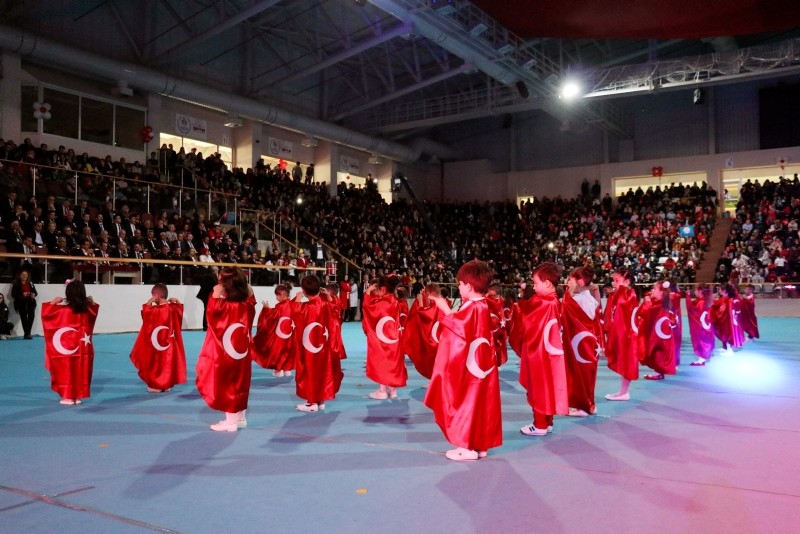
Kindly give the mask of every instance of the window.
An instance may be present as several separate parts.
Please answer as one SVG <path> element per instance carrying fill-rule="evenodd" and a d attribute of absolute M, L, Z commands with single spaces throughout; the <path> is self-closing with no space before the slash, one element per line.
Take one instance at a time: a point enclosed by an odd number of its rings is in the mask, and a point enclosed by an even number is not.
<path fill-rule="evenodd" d="M 43 124 L 41 132 L 76 139 L 80 139 L 101 144 L 117 146 L 142 151 L 144 147 L 141 137 L 141 129 L 146 125 L 146 109 L 126 106 L 109 101 L 80 95 L 46 86 L 29 86 L 23 85 L 21 89 L 21 131 L 39 132 L 39 123 Z M 50 104 L 51 119 L 40 121 L 33 116 L 35 102 Z"/>
<path fill-rule="evenodd" d="M 51 118 L 47 120 L 43 120 L 43 132 L 46 133 L 77 139 L 79 138 L 79 119 L 80 97 L 77 95 L 64 92 L 45 87 L 43 91 L 43 101 L 51 105 Z"/>
<path fill-rule="evenodd" d="M 198 153 L 203 155 L 203 159 L 215 153 L 219 153 L 221 159 L 228 169 L 232 170 L 232 149 L 212 143 L 192 139 L 168 134 L 160 134 L 160 140 L 159 147 L 164 144 L 172 144 L 176 153 L 183 146 L 185 153 L 189 154 L 192 148 L 196 148 Z"/>

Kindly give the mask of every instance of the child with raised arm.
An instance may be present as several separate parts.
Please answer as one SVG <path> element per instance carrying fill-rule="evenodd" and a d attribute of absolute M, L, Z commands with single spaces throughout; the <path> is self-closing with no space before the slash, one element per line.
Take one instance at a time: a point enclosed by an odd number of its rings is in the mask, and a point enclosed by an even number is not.
<path fill-rule="evenodd" d="M 489 448 L 502 446 L 502 423 L 498 373 L 493 345 L 492 329 L 489 309 L 484 297 L 494 273 L 487 264 L 476 260 L 464 264 L 458 271 L 458 285 L 462 303 L 458 311 L 453 312 L 444 298 L 429 293 L 429 298 L 442 312 L 440 341 L 435 360 L 431 381 L 424 400 L 425 405 L 433 410 L 436 421 L 448 441 L 457 447 L 445 453 L 447 458 L 456 461 L 475 460 L 485 457 Z"/>
<path fill-rule="evenodd" d="M 519 340 L 521 362 L 519 383 L 527 390 L 527 399 L 533 413 L 533 423 L 520 428 L 520 432 L 529 436 L 544 436 L 553 430 L 553 415 L 568 415 L 569 409 L 566 374 L 561 332 L 561 312 L 556 289 L 560 276 L 560 268 L 550 261 L 537 267 L 533 273 L 533 283 L 534 295 L 527 300 L 523 299 L 518 304 L 520 318 L 513 326 L 520 333 L 511 337 Z"/>
<path fill-rule="evenodd" d="M 151 290 L 151 298 L 142 306 L 141 313 L 143 323 L 130 354 L 130 358 L 137 370 L 140 378 L 145 382 L 150 393 L 159 393 L 167 391 L 177 384 L 186 383 L 186 361 L 181 329 L 184 307 L 176 298 L 169 298 L 167 285 L 158 282 Z"/>

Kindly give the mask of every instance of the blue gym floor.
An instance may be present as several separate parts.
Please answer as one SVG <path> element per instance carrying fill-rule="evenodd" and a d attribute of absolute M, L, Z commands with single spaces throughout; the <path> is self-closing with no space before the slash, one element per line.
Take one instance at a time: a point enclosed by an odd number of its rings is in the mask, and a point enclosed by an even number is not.
<path fill-rule="evenodd" d="M 164 394 L 148 394 L 128 358 L 135 334 L 96 335 L 92 396 L 79 406 L 60 406 L 43 365 L 43 339 L 0 341 L 0 532 L 116 533 L 149 531 L 194 533 L 303 532 L 393 533 L 538 532 L 752 532 L 787 533 L 800 531 L 800 319 L 761 318 L 761 339 L 729 357 L 716 357 L 705 367 L 688 367 L 693 358 L 686 328 L 679 374 L 661 382 L 635 381 L 630 402 L 608 402 L 602 396 L 617 389 L 619 378 L 602 365 L 597 383 L 598 415 L 584 419 L 557 417 L 553 435 L 528 438 L 517 431 L 532 418 L 518 381 L 518 359 L 513 353 L 501 373 L 505 444 L 478 462 L 452 462 L 443 457 L 448 445 L 423 402 L 426 381 L 409 365 L 410 382 L 396 401 L 373 401 L 366 396 L 375 386 L 364 377 L 365 339 L 359 323 L 346 323 L 342 328 L 348 355 L 341 392 L 323 413 L 297 413 L 293 378 L 273 378 L 270 372 L 254 366 L 247 428 L 235 433 L 214 433 L 207 427 L 221 415 L 207 408 L 194 387 L 194 368 L 203 332 L 184 332 L 190 382 Z"/>

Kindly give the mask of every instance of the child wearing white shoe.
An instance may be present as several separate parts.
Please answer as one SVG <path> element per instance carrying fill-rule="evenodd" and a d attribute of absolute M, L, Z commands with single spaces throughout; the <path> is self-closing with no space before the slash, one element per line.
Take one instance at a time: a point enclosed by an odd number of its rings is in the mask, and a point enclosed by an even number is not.
<path fill-rule="evenodd" d="M 370 399 L 383 400 L 397 397 L 396 388 L 405 386 L 407 382 L 407 371 L 401 342 L 400 317 L 400 305 L 394 291 L 401 280 L 395 275 L 381 277 L 371 282 L 364 296 L 362 326 L 367 338 L 367 351 L 366 376 L 378 384 L 378 389 L 368 394 Z"/>
<path fill-rule="evenodd" d="M 603 314 L 603 328 L 606 336 L 605 349 L 609 369 L 620 375 L 620 386 L 619 391 L 605 395 L 606 399 L 612 401 L 626 401 L 630 400 L 629 388 L 631 381 L 639 379 L 639 364 L 636 340 L 637 332 L 634 317 L 639 305 L 637 294 L 633 288 L 634 280 L 630 270 L 623 268 L 616 271 L 612 276 L 614 290 L 608 298 Z"/>
<path fill-rule="evenodd" d="M 300 336 L 295 346 L 296 362 L 296 395 L 307 402 L 295 406 L 298 411 L 307 412 L 317 412 L 325 409 L 325 402 L 334 399 L 339 390 L 343 376 L 339 354 L 333 350 L 331 340 L 335 327 L 334 321 L 338 321 L 338 313 L 319 295 L 326 290 L 320 288 L 320 281 L 314 274 L 303 277 L 301 284 L 302 291 L 298 293 L 292 303 L 292 321 L 294 322 L 296 335 Z"/>
<path fill-rule="evenodd" d="M 445 453 L 447 458 L 455 461 L 474 460 L 485 457 L 489 448 L 502 446 L 502 423 L 497 362 L 494 349 L 490 311 L 484 296 L 494 275 L 492 269 L 484 262 L 472 261 L 463 265 L 458 272 L 458 286 L 462 301 L 460 309 L 454 313 L 445 299 L 440 296 L 429 295 L 430 300 L 442 311 L 440 339 L 430 384 L 424 400 L 425 405 L 433 410 L 436 421 L 448 441 L 457 447 Z"/>
<path fill-rule="evenodd" d="M 520 428 L 520 432 L 529 436 L 543 436 L 552 431 L 554 414 L 567 415 L 569 411 L 566 372 L 561 334 L 561 311 L 556 289 L 560 276 L 560 268 L 552 262 L 547 262 L 534 269 L 533 278 L 534 295 L 529 300 L 521 300 L 518 304 L 521 320 L 514 323 L 514 338 L 521 340 L 520 384 L 526 389 L 528 402 L 533 412 L 533 423 Z"/>

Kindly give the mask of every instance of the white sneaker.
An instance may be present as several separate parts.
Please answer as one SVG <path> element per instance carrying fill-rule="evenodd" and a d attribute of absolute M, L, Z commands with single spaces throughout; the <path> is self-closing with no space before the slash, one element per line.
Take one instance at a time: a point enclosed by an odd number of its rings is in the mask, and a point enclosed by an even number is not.
<path fill-rule="evenodd" d="M 388 399 L 389 395 L 386 391 L 377 390 L 373 392 L 369 392 L 368 396 L 370 399 L 377 400 L 384 400 Z"/>
<path fill-rule="evenodd" d="M 74 405 L 75 403 L 75 401 L 71 399 L 61 399 L 59 402 L 59 404 L 64 405 Z"/>
<path fill-rule="evenodd" d="M 569 408 L 569 412 L 567 415 L 571 417 L 578 417 L 583 418 L 588 417 L 589 414 L 585 411 L 581 409 L 571 407 Z"/>
<path fill-rule="evenodd" d="M 548 433 L 548 429 L 538 429 L 532 424 L 520 428 L 520 432 L 525 435 L 530 436 L 544 436 Z M 547 428 L 552 428 L 551 426 Z"/>
<path fill-rule="evenodd" d="M 222 420 L 215 424 L 210 425 L 210 429 L 215 431 L 224 432 L 236 432 L 238 429 L 238 424 L 234 422 L 227 422 L 226 420 Z"/>
<path fill-rule="evenodd" d="M 446 457 L 451 460 L 458 461 L 471 461 L 479 459 L 479 454 L 477 451 L 465 449 L 460 447 L 446 452 Z"/>
<path fill-rule="evenodd" d="M 324 403 L 316 404 L 318 403 L 306 403 L 302 404 L 298 404 L 296 407 L 297 410 L 303 412 L 316 412 L 324 409 Z"/>
<path fill-rule="evenodd" d="M 621 395 L 617 393 L 611 393 L 613 394 L 609 394 L 605 395 L 605 398 L 610 401 L 629 401 L 630 399 L 630 394 L 628 393 L 623 394 L 625 395 Z"/>
<path fill-rule="evenodd" d="M 274 371 L 273 372 L 273 377 L 284 377 L 285 375 L 284 371 L 280 370 L 276 370 Z"/>
<path fill-rule="evenodd" d="M 290 377 L 292 376 L 292 372 L 291 370 L 288 370 L 284 371 L 284 376 L 286 377 Z"/>
<path fill-rule="evenodd" d="M 246 418 L 242 418 L 236 421 L 237 428 L 246 428 L 248 425 L 247 419 Z"/>

